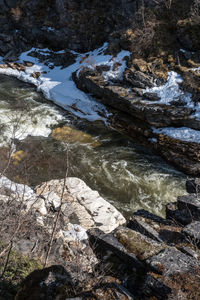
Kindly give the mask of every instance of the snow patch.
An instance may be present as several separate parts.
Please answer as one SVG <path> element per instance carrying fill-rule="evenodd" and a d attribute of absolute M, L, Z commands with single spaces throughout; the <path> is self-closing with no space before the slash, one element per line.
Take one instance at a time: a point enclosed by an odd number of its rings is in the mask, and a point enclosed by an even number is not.
<path fill-rule="evenodd" d="M 31 188 L 26 185 L 20 184 L 18 184 L 10 180 L 4 176 L 1 175 L 0 178 L 0 188 L 5 188 L 11 191 L 15 194 L 24 199 L 25 200 L 29 200 L 30 198 L 35 199 L 35 195 L 36 196 L 34 192 Z"/>
<path fill-rule="evenodd" d="M 106 72 L 103 72 L 103 77 L 104 77 L 106 81 L 111 81 L 116 79 L 121 80 L 123 79 L 123 74 L 125 70 L 127 65 L 126 62 L 125 57 L 129 57 L 131 52 L 122 50 L 116 57 L 112 58 L 104 64 L 110 66 L 110 70 Z"/>
<path fill-rule="evenodd" d="M 155 93 L 159 96 L 160 100 L 152 102 L 155 103 L 170 105 L 171 100 L 172 101 L 180 101 L 184 103 L 185 103 L 185 107 L 191 108 L 195 111 L 191 116 L 198 120 L 200 120 L 200 104 L 195 104 L 192 100 L 192 96 L 190 93 L 186 93 L 180 89 L 179 84 L 183 82 L 183 80 L 181 76 L 177 73 L 173 71 L 172 71 L 168 73 L 168 79 L 165 85 L 160 86 L 156 86 L 152 88 L 148 88 L 143 91 L 143 93 L 148 92 Z M 200 71 L 200 68 L 195 68 L 197 69 L 193 69 L 193 70 Z M 149 104 L 149 101 L 145 101 L 148 102 Z"/>
<path fill-rule="evenodd" d="M 63 230 L 62 232 L 64 236 L 65 239 L 69 241 L 81 241 L 89 239 L 85 229 L 81 226 L 76 224 L 71 224 L 70 222 L 67 226 L 66 231 Z"/>
<path fill-rule="evenodd" d="M 153 102 L 156 103 L 160 103 L 169 105 L 172 100 L 180 100 L 185 102 L 187 106 L 190 106 L 194 104 L 192 103 L 191 102 L 191 94 L 187 93 L 185 93 L 180 89 L 179 84 L 183 82 L 183 80 L 179 74 L 173 71 L 172 71 L 168 73 L 168 79 L 165 85 L 160 86 L 156 86 L 152 88 L 148 88 L 144 90 L 144 94 L 146 92 L 156 93 L 160 98 L 160 100 L 156 101 Z"/>
<path fill-rule="evenodd" d="M 77 56 L 75 63 L 63 69 L 62 66 L 51 68 L 40 62 L 37 58 L 30 56 L 30 52 L 37 52 L 48 57 L 51 51 L 48 48 L 42 49 L 33 48 L 29 51 L 22 54 L 19 59 L 19 62 L 29 61 L 35 64 L 31 67 L 27 67 L 25 72 L 11 69 L 13 68 L 0 69 L 0 74 L 10 75 L 16 77 L 21 80 L 35 85 L 38 91 L 42 92 L 47 99 L 52 101 L 65 109 L 66 109 L 79 117 L 84 118 L 90 121 L 101 120 L 106 121 L 107 116 L 109 115 L 104 105 L 100 104 L 91 97 L 78 89 L 72 79 L 72 73 L 84 66 L 92 64 L 93 60 L 95 65 L 105 63 L 112 58 L 108 55 L 103 55 L 103 53 L 107 47 L 106 42 L 102 47 L 91 52 L 82 54 L 70 51 Z M 38 72 L 41 74 L 39 78 L 33 78 L 31 74 Z M 60 51 L 56 54 L 63 53 L 63 51 Z"/>
<path fill-rule="evenodd" d="M 78 77 L 79 73 L 83 67 L 86 67 L 91 69 L 95 69 L 96 66 L 106 66 L 110 68 L 108 71 L 103 71 L 103 76 L 106 81 L 110 81 L 118 79 L 121 80 L 123 79 L 123 73 L 125 70 L 126 66 L 126 62 L 125 57 L 129 57 L 131 52 L 123 50 L 115 57 L 111 55 L 105 55 L 103 54 L 107 48 L 108 44 L 106 42 L 102 47 L 92 52 L 88 52 L 85 57 L 86 57 L 82 63 L 78 71 L 77 70 L 77 75 Z"/>
<path fill-rule="evenodd" d="M 166 128 L 153 128 L 153 132 L 159 134 L 163 134 L 171 137 L 172 138 L 188 142 L 200 143 L 200 131 L 195 130 L 190 128 L 185 127 L 177 128 L 172 127 L 168 127 Z"/>

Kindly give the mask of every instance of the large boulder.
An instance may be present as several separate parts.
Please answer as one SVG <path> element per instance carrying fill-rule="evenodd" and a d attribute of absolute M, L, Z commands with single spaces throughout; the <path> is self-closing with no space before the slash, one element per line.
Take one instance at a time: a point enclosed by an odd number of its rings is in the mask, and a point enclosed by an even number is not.
<path fill-rule="evenodd" d="M 0 179 L 0 201 L 2 212 L 0 219 L 3 225 L 0 235 L 2 240 L 9 244 L 10 239 L 15 236 L 13 243 L 13 248 L 23 254 L 40 260 L 49 264 L 58 263 L 66 266 L 71 262 L 82 270 L 82 273 L 87 272 L 91 273 L 98 261 L 88 241 L 87 229 L 95 227 L 100 228 L 106 233 L 111 231 L 120 225 L 125 223 L 125 218 L 110 204 L 101 197 L 97 192 L 93 191 L 81 180 L 77 178 L 69 178 L 61 180 L 53 180 L 37 187 L 36 192 L 28 186 L 21 184 L 17 184 L 2 176 Z"/>
<path fill-rule="evenodd" d="M 43 197 L 45 200 L 45 202 L 48 207 L 52 206 L 55 210 L 59 208 L 61 204 L 61 209 L 65 217 L 66 222 L 73 223 L 75 222 L 80 225 L 84 228 L 87 229 L 95 227 L 101 230 L 106 233 L 110 232 L 119 226 L 125 223 L 125 219 L 119 211 L 112 205 L 101 197 L 98 192 L 92 190 L 79 178 L 70 177 L 65 180 L 52 180 L 37 187 L 36 190 L 36 194 Z"/>

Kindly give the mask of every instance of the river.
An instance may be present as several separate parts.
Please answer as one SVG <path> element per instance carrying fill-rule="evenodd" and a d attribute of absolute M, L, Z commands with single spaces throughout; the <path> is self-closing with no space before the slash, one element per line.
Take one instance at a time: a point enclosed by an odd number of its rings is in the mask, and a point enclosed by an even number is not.
<path fill-rule="evenodd" d="M 140 144 L 115 130 L 108 123 L 101 120 L 93 122 L 78 118 L 67 110 L 62 110 L 48 101 L 30 85 L 7 76 L 0 75 L 0 150 L 1 158 L 0 167 L 4 172 L 6 176 L 15 181 L 22 182 L 33 186 L 50 179 L 64 177 L 67 170 L 67 175 L 81 178 L 93 189 L 97 190 L 104 198 L 110 202 L 126 216 L 139 209 L 145 209 L 160 215 L 164 215 L 165 203 L 175 201 L 177 196 L 185 193 L 185 175 L 175 169 L 161 158 Z M 10 149 L 13 154 L 8 165 Z"/>

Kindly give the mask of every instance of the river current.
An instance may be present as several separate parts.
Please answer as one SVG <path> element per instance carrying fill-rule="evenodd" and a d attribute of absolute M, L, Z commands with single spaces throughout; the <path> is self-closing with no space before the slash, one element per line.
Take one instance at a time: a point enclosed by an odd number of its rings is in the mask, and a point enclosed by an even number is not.
<path fill-rule="evenodd" d="M 64 177 L 67 170 L 67 175 L 81 178 L 93 189 L 97 190 L 104 198 L 110 202 L 126 216 L 139 209 L 146 209 L 160 215 L 164 215 L 164 208 L 166 203 L 175 201 L 177 196 L 185 193 L 185 175 L 177 170 L 143 146 L 116 131 L 107 123 L 101 120 L 93 122 L 78 118 L 71 113 L 60 109 L 48 101 L 30 85 L 10 77 L 1 75 L 0 80 L 0 153 L 1 157 L 0 168 L 4 171 L 5 175 L 14 181 L 21 182 L 34 186 L 47 180 Z M 7 168 L 8 157 L 12 149 L 12 155 Z"/>

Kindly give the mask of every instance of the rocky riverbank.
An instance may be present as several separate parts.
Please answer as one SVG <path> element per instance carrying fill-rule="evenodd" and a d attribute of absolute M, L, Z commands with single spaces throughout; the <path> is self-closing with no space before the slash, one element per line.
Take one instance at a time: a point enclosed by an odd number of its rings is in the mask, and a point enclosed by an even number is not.
<path fill-rule="evenodd" d="M 87 115 L 90 120 L 95 120 L 94 111 L 101 117 L 103 110 L 99 107 L 97 112 L 95 106 L 87 96 L 76 91 L 71 76 L 74 71 L 73 78 L 79 88 L 86 92 L 91 94 L 108 107 L 116 109 L 118 113 L 112 118 L 112 123 L 115 128 L 122 128 L 129 135 L 135 137 L 162 156 L 181 170 L 190 175 L 199 176 L 200 171 L 199 154 L 199 117 L 200 113 L 199 100 L 199 71 L 200 67 L 199 54 L 200 49 L 199 40 L 199 7 L 197 1 L 183 2 L 179 0 L 171 1 L 112 1 L 108 3 L 68 1 L 6 1 L 0 1 L 1 10 L 0 21 L 1 25 L 0 44 L 0 54 L 6 63 L 1 65 L 1 73 L 15 76 L 22 80 L 34 83 L 45 96 L 59 105 L 82 116 Z M 98 50 L 81 54 L 73 51 L 85 52 L 92 49 Z M 36 59 L 27 59 L 27 53 Z M 99 48 L 104 42 L 108 42 L 106 46 Z M 50 77 L 51 89 L 47 82 Z M 125 119 L 120 113 L 126 113 Z M 87 106 L 86 112 L 81 110 Z M 62 78 L 68 78 L 65 82 Z M 48 47 L 51 51 L 43 47 Z"/>
<path fill-rule="evenodd" d="M 108 233 L 126 222 L 125 218 L 109 203 L 102 198 L 96 191 L 92 191 L 83 181 L 77 178 L 68 178 L 61 180 L 52 180 L 36 187 L 34 190 L 25 185 L 15 183 L 3 176 L 0 178 L 1 208 L 1 215 L 0 219 L 1 225 L 1 273 L 0 296 L 5 297 L 9 299 L 13 299 L 10 293 L 12 289 L 7 289 L 7 284 L 13 286 L 15 282 L 19 282 L 20 278 L 35 266 L 58 264 L 62 265 L 62 268 L 76 269 L 75 273 L 83 275 L 82 282 L 87 278 L 86 274 L 90 274 L 98 262 L 98 260 L 89 244 L 87 230 L 93 228 L 100 228 L 104 233 Z M 18 268 L 22 270 L 22 275 L 18 274 Z M 13 261 L 13 257 L 16 253 L 17 258 Z M 74 278 L 74 286 L 78 278 Z M 32 298 L 32 292 L 28 295 Z M 15 286 L 14 291 L 18 288 Z M 25 257 L 20 258 L 20 255 Z M 17 272 L 15 275 L 15 268 Z"/>
<path fill-rule="evenodd" d="M 166 65 L 162 59 L 155 58 L 152 62 L 148 63 L 141 59 L 137 59 L 128 51 L 120 51 L 117 56 L 105 54 L 110 45 L 106 44 L 104 46 L 86 54 L 73 53 L 69 51 L 53 52 L 47 49 L 33 49 L 21 55 L 19 61 L 12 63 L 8 62 L 0 64 L 0 73 L 17 77 L 21 80 L 30 82 L 37 86 L 38 91 L 42 91 L 47 99 L 52 100 L 60 106 L 71 111 L 76 115 L 91 121 L 100 120 L 107 120 L 117 129 L 136 139 L 158 153 L 182 171 L 191 175 L 199 176 L 200 170 L 199 156 L 200 150 L 200 124 L 199 117 L 200 113 L 198 84 L 200 65 L 196 63 L 196 68 L 189 67 L 182 67 L 176 64 L 172 67 Z M 104 107 L 92 100 L 90 96 L 84 93 L 93 95 L 97 101 L 116 110 L 109 114 Z M 178 73 L 174 70 L 182 70 Z M 153 71 L 156 67 L 158 71 Z"/>
<path fill-rule="evenodd" d="M 117 110 L 127 114 L 127 120 L 119 115 L 114 119 L 113 124 L 119 124 L 130 136 L 137 137 L 147 145 L 159 153 L 170 162 L 186 173 L 198 176 L 200 172 L 199 155 L 200 151 L 199 136 L 200 122 L 198 118 L 199 110 L 190 98 L 180 90 L 178 81 L 181 81 L 178 74 L 173 72 L 171 74 L 163 71 L 162 75 L 168 77 L 166 83 L 155 88 L 155 81 L 160 79 L 147 69 L 147 65 L 144 61 L 136 60 L 131 64 L 135 66 L 131 69 L 127 68 L 122 79 L 115 78 L 108 81 L 105 77 L 105 71 L 103 67 L 89 68 L 85 68 L 74 75 L 74 79 L 78 87 L 86 92 L 92 93 L 100 102 Z M 150 69 L 157 63 L 153 61 L 152 65 L 148 65 Z M 200 76 L 197 72 L 195 76 Z M 146 87 L 150 87 L 146 92 Z"/>
<path fill-rule="evenodd" d="M 143 210 L 138 211 L 126 222 L 122 215 L 111 205 L 86 186 L 84 182 L 76 178 L 68 178 L 61 180 L 53 180 L 37 187 L 35 191 L 26 186 L 13 183 L 4 177 L 1 177 L 1 204 L 2 210 L 1 219 L 4 219 L 3 226 L 1 233 L 1 239 L 4 243 L 5 251 L 12 245 L 12 250 L 40 262 L 35 267 L 42 265 L 46 261 L 48 268 L 34 271 L 22 282 L 15 299 L 69 299 L 78 297 L 82 299 L 132 299 L 182 299 L 198 299 L 200 295 L 199 283 L 200 267 L 199 230 L 200 232 L 199 180 L 188 180 L 186 186 L 189 194 L 179 197 L 175 203 L 169 203 L 166 207 L 166 219 L 162 218 Z M 1 285 L 1 293 L 6 296 L 6 292 Z M 9 259 L 5 267 L 10 270 Z M 7 227 L 8 221 L 11 225 Z"/>
<path fill-rule="evenodd" d="M 8 0 L 0 0 L 0 73 L 34 84 L 45 97 L 74 115 L 92 122 L 98 121 L 113 124 L 114 128 L 124 132 L 152 149 L 178 168 L 188 174 L 199 177 L 200 173 L 200 35 L 200 8 L 199 1 L 176 0 L 172 1 L 122 0 L 101 1 L 47 0 L 40 1 Z M 78 178 L 67 178 L 48 181 L 34 188 L 12 182 L 1 174 L 0 180 L 1 226 L 0 263 L 1 279 L 0 288 L 3 299 L 67 299 L 152 299 L 192 299 L 196 300 L 200 298 L 200 218 L 199 179 L 187 181 L 187 195 L 179 197 L 176 202 L 166 204 L 166 218 L 162 218 L 143 210 L 136 211 L 127 222 L 120 212 Z M 19 161 L 23 151 L 12 152 L 18 141 L 28 136 L 26 129 L 17 136 L 12 134 L 6 136 L 11 145 L 7 163 Z M 51 135 L 59 139 L 59 133 L 70 135 L 71 131 L 65 126 L 53 128 L 55 122 L 47 118 L 46 122 L 52 129 L 45 128 L 45 136 Z M 7 288 L 15 283 L 12 291 Z M 91 146 L 98 142 L 91 140 Z"/>

